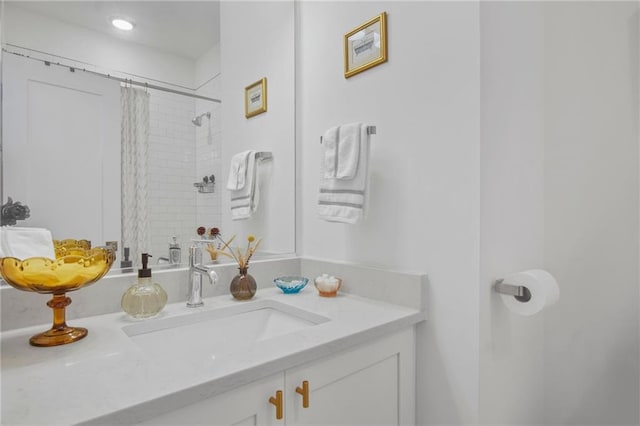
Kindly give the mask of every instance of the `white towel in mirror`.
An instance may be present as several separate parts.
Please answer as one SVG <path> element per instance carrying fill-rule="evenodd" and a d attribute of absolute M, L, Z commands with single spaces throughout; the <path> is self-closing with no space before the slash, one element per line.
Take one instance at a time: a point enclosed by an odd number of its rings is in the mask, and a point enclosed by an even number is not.
<path fill-rule="evenodd" d="M 17 227 L 13 226 L 4 226 L 0 228 L 0 257 L 14 257 L 18 259 L 26 259 L 32 257 L 45 257 L 51 259 L 55 259 L 55 251 L 53 245 L 52 233 L 48 230 L 43 228 Z"/>
<path fill-rule="evenodd" d="M 247 158 L 246 175 L 244 185 L 239 189 L 230 191 L 231 216 L 232 220 L 248 219 L 256 209 L 259 202 L 258 179 L 256 155 L 256 151 L 249 151 Z"/>
<path fill-rule="evenodd" d="M 244 188 L 247 180 L 248 161 L 250 153 L 255 153 L 255 151 L 249 150 L 235 154 L 232 158 L 227 184 L 227 189 L 232 190 L 240 190 Z"/>

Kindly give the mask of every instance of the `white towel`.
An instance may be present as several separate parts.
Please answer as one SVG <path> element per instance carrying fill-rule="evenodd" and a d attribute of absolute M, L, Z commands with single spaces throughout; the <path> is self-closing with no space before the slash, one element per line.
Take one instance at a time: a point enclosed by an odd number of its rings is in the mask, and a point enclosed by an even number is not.
<path fill-rule="evenodd" d="M 369 159 L 370 143 L 366 125 L 360 123 L 360 146 L 358 158 L 358 166 L 353 179 L 325 178 L 325 157 L 322 158 L 321 176 L 318 203 L 318 213 L 320 218 L 330 221 L 354 224 L 365 218 L 368 204 L 369 172 L 368 167 Z"/>
<path fill-rule="evenodd" d="M 52 236 L 51 232 L 47 229 L 9 226 L 0 227 L 0 257 L 13 257 L 19 259 L 26 259 L 32 257 L 43 257 L 51 259 L 55 259 L 55 253 Z"/>
<path fill-rule="evenodd" d="M 232 190 L 240 190 L 245 187 L 249 154 L 255 151 L 249 150 L 235 154 L 232 158 L 227 185 L 227 189 Z"/>
<path fill-rule="evenodd" d="M 362 123 L 351 123 L 331 128 L 325 132 L 323 139 L 324 173 L 324 178 L 353 179 L 357 171 L 360 154 L 360 144 Z"/>
<path fill-rule="evenodd" d="M 230 190 L 231 212 L 231 216 L 232 220 L 248 219 L 256 209 L 259 201 L 258 180 L 256 153 L 254 150 L 249 152 L 246 170 L 246 178 L 244 186 L 240 189 L 236 190 Z"/>

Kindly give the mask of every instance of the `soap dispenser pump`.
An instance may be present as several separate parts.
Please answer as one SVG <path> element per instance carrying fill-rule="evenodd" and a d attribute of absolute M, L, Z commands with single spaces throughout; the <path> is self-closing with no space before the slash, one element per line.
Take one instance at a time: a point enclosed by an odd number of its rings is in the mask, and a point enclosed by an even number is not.
<path fill-rule="evenodd" d="M 123 295 L 121 302 L 122 309 L 130 316 L 137 319 L 144 319 L 156 316 L 165 306 L 168 298 L 165 290 L 158 284 L 152 282 L 152 276 L 151 269 L 148 268 L 148 258 L 152 256 L 144 252 L 142 255 L 142 269 L 138 270 L 138 281 L 128 289 Z"/>

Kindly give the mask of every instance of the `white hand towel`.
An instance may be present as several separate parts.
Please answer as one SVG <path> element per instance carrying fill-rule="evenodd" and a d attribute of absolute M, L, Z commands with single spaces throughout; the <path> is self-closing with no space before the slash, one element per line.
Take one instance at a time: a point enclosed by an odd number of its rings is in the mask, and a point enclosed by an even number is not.
<path fill-rule="evenodd" d="M 227 189 L 232 190 L 240 190 L 245 187 L 249 154 L 254 151 L 247 150 L 236 154 L 232 157 L 231 162 L 227 185 Z"/>
<path fill-rule="evenodd" d="M 324 171 L 325 157 L 322 158 L 322 169 L 319 192 L 318 205 L 318 213 L 320 218 L 330 221 L 354 224 L 365 218 L 368 204 L 369 174 L 368 166 L 369 160 L 370 143 L 366 125 L 360 124 L 360 146 L 358 158 L 359 165 L 352 179 L 324 178 Z"/>
<path fill-rule="evenodd" d="M 256 209 L 259 202 L 258 179 L 256 156 L 256 151 L 250 151 L 248 158 L 246 170 L 246 178 L 245 185 L 240 189 L 230 191 L 231 213 L 232 220 L 248 219 Z"/>
<path fill-rule="evenodd" d="M 26 259 L 32 257 L 42 257 L 55 259 L 55 251 L 53 245 L 52 233 L 48 229 L 7 226 L 0 227 L 0 257 L 13 257 L 19 259 Z"/>
<path fill-rule="evenodd" d="M 326 131 L 323 137 L 324 174 L 324 178 L 353 179 L 356 174 L 360 157 L 361 123 L 351 123 L 331 128 Z"/>
<path fill-rule="evenodd" d="M 339 126 L 330 128 L 326 131 L 322 139 L 323 160 L 323 168 L 324 172 L 323 177 L 327 179 L 334 178 L 336 177 L 337 162 L 338 156 L 337 150 L 339 134 Z"/>

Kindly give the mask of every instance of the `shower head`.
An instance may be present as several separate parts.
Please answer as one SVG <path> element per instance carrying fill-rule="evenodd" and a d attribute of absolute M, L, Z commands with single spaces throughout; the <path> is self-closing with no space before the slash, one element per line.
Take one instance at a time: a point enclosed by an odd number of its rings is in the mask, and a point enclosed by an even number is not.
<path fill-rule="evenodd" d="M 192 119 L 192 123 L 196 126 L 200 127 L 202 124 L 202 119 L 205 115 L 209 120 L 211 118 L 211 114 L 210 112 L 206 112 Z"/>

